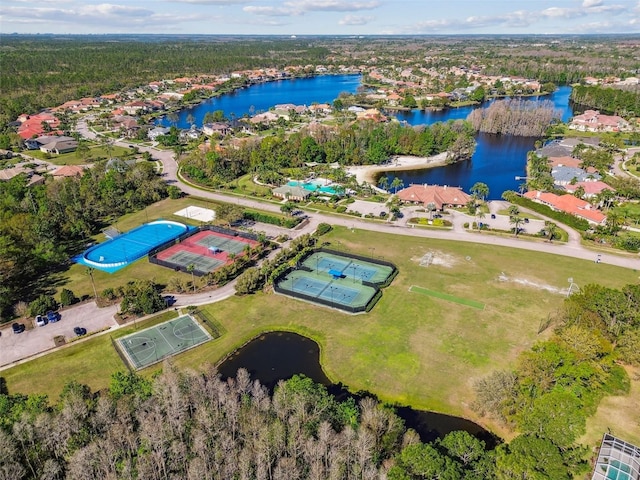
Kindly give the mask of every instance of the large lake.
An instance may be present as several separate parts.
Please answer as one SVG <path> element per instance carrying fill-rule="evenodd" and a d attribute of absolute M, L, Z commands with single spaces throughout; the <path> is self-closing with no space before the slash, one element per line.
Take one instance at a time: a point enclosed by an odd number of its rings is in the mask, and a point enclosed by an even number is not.
<path fill-rule="evenodd" d="M 412 184 L 436 184 L 462 187 L 468 193 L 475 182 L 485 182 L 489 188 L 489 199 L 500 199 L 503 192 L 507 190 L 516 190 L 525 180 L 516 180 L 516 177 L 524 177 L 526 173 L 526 161 L 527 153 L 534 149 L 534 144 L 537 138 L 493 135 L 479 133 L 476 138 L 477 144 L 475 152 L 471 160 L 451 165 L 424 170 L 390 172 L 386 174 L 390 181 L 396 176 L 403 180 L 405 186 Z M 416 110 L 398 113 L 397 118 L 411 125 L 428 125 L 438 122 L 443 122 L 454 119 L 465 119 L 475 107 L 461 107 L 461 108 L 438 111 L 426 111 Z M 569 100 L 571 87 L 563 86 L 551 95 L 539 97 L 531 97 L 532 100 L 552 100 L 555 108 L 561 112 L 563 122 L 567 121 L 574 115 Z"/>
<path fill-rule="evenodd" d="M 191 126 L 186 120 L 189 115 L 193 115 L 195 125 L 202 126 L 205 113 L 221 110 L 227 118 L 240 118 L 246 114 L 251 115 L 267 111 L 275 105 L 290 103 L 297 105 L 310 105 L 314 103 L 332 103 L 343 92 L 355 93 L 361 82 L 361 75 L 324 75 L 314 77 L 290 79 L 261 83 L 210 99 L 192 107 L 186 108 L 178 112 L 179 118 L 176 126 L 185 130 Z M 170 126 L 171 122 L 165 117 L 159 119 L 158 124 Z"/>
<path fill-rule="evenodd" d="M 422 183 L 458 186 L 468 192 L 475 182 L 487 183 L 490 191 L 488 199 L 499 199 L 505 190 L 517 190 L 522 181 L 515 178 L 525 175 L 527 153 L 534 148 L 535 138 L 478 134 L 476 150 L 471 160 L 454 165 L 425 170 L 391 172 L 386 174 L 391 181 L 396 176 L 402 179 L 405 185 Z M 236 117 L 267 111 L 276 104 L 291 103 L 298 105 L 309 105 L 313 103 L 331 103 L 342 92 L 355 93 L 361 82 L 360 75 L 328 75 L 306 78 L 281 80 L 253 85 L 206 101 L 178 112 L 177 127 L 190 128 L 187 117 L 192 114 L 195 125 L 202 125 L 205 113 L 221 110 L 227 118 Z M 439 111 L 415 110 L 395 113 L 398 119 L 415 126 L 466 118 L 473 109 L 478 107 L 470 106 Z M 572 87 L 564 86 L 549 96 L 535 97 L 530 99 L 551 100 L 562 115 L 562 120 L 566 121 L 574 115 L 569 100 Z M 172 123 L 166 118 L 160 118 L 157 123 L 167 126 Z"/>

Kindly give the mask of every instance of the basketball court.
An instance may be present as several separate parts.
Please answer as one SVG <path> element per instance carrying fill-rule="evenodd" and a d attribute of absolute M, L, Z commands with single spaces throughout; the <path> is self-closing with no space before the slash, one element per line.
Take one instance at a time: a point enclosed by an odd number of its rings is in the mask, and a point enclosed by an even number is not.
<path fill-rule="evenodd" d="M 201 344 L 211 339 L 210 335 L 191 315 L 185 315 L 177 318 L 120 338 L 116 340 L 116 346 L 131 368 L 137 370 L 147 367 L 161 361 L 166 358 L 185 351 Z"/>

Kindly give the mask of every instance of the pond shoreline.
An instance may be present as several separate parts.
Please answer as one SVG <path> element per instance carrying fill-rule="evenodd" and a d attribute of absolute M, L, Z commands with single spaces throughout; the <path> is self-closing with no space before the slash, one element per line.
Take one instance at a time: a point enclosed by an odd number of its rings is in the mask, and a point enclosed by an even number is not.
<path fill-rule="evenodd" d="M 377 181 L 378 174 L 390 171 L 408 171 L 429 169 L 446 165 L 447 152 L 444 152 L 433 156 L 425 157 L 402 155 L 392 157 L 389 163 L 382 165 L 366 165 L 350 166 L 346 168 L 347 173 L 355 176 L 358 183 L 361 184 L 365 182 L 375 185 Z"/>

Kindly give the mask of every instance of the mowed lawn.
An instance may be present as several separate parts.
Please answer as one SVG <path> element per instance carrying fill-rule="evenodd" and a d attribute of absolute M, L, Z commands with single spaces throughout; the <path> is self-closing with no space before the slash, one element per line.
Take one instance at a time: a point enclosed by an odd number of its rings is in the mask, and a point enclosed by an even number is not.
<path fill-rule="evenodd" d="M 472 383 L 493 370 L 511 368 L 518 354 L 549 333 L 538 334 L 539 325 L 561 306 L 570 276 L 580 286 L 596 282 L 613 288 L 638 281 L 638 272 L 583 260 L 519 250 L 474 244 L 432 240 L 337 228 L 322 238 L 341 249 L 384 258 L 398 265 L 399 274 L 370 313 L 353 316 L 273 294 L 260 294 L 234 298 L 205 307 L 210 314 L 226 331 L 222 337 L 175 357 L 174 361 L 180 367 L 197 369 L 219 362 L 223 357 L 261 332 L 280 329 L 295 331 L 312 337 L 320 344 L 323 369 L 332 380 L 347 385 L 352 391 L 367 390 L 377 395 L 381 400 L 463 416 L 480 422 L 502 435 L 500 427 L 477 417 L 468 407 L 473 398 Z M 64 361 L 51 361 L 50 355 L 3 372 L 10 392 L 47 392 L 55 399 L 65 382 L 72 378 L 98 389 L 107 386 L 110 374 L 118 368 L 125 368 L 106 353 L 112 347 L 107 336 L 72 347 L 83 352 L 85 360 L 81 368 L 73 368 Z M 482 310 L 444 299 L 408 291 L 412 285 L 459 298 L 485 303 Z M 637 435 L 640 428 L 636 421 L 626 417 L 618 419 Z M 433 262 L 427 267 L 419 266 L 419 260 L 429 252 L 433 252 Z M 143 372 L 150 375 L 159 367 L 151 367 Z M 84 352 L 96 348 L 96 354 Z"/>

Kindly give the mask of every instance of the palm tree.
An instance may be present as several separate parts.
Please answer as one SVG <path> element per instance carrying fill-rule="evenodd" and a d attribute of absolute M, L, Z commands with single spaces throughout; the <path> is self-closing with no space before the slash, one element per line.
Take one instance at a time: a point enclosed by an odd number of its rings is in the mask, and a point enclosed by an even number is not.
<path fill-rule="evenodd" d="M 397 193 L 398 188 L 403 188 L 404 186 L 404 182 L 398 177 L 394 177 L 393 181 L 392 181 L 390 186 L 394 189 L 394 194 Z"/>
<path fill-rule="evenodd" d="M 378 186 L 382 189 L 386 191 L 388 191 L 387 190 L 389 186 L 389 180 L 387 176 L 385 175 L 383 175 L 378 181 Z"/>
<path fill-rule="evenodd" d="M 613 235 L 617 235 L 618 232 L 622 227 L 625 223 L 624 217 L 619 213 L 615 211 L 609 211 L 606 218 L 606 224 L 610 231 Z"/>
<path fill-rule="evenodd" d="M 484 203 L 484 199 L 488 196 L 489 192 L 489 187 L 484 183 L 480 182 L 476 182 L 471 188 L 471 192 L 475 197 L 480 199 Z"/>
<path fill-rule="evenodd" d="M 481 223 L 480 221 L 484 219 L 486 216 L 485 212 L 480 208 L 479 207 L 476 211 L 477 223 L 478 229 L 480 232 L 481 228 Z"/>
<path fill-rule="evenodd" d="M 549 243 L 551 243 L 554 237 L 558 230 L 558 225 L 553 222 L 549 221 L 545 221 L 545 226 L 544 230 L 548 239 Z"/>
<path fill-rule="evenodd" d="M 192 279 L 192 283 L 194 292 L 195 294 L 196 289 L 194 273 L 195 267 L 196 266 L 192 263 L 187 266 L 187 272 L 191 273 Z"/>
<path fill-rule="evenodd" d="M 518 215 L 510 215 L 510 223 L 514 225 L 514 231 L 516 238 L 519 232 L 519 227 L 524 221 L 524 219 Z"/>
<path fill-rule="evenodd" d="M 97 302 L 98 297 L 96 288 L 93 275 L 93 270 L 95 270 L 91 267 L 87 267 L 86 272 L 89 277 L 93 288 L 94 293 L 94 297 Z"/>
<path fill-rule="evenodd" d="M 509 208 L 509 215 L 512 216 L 517 216 L 520 214 L 519 207 L 516 205 L 511 205 Z"/>

